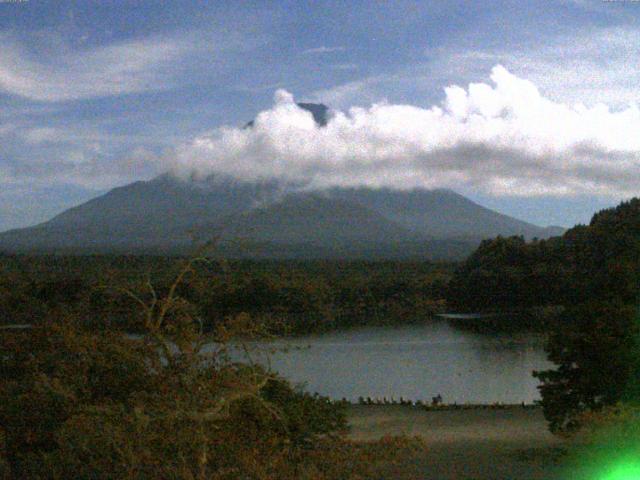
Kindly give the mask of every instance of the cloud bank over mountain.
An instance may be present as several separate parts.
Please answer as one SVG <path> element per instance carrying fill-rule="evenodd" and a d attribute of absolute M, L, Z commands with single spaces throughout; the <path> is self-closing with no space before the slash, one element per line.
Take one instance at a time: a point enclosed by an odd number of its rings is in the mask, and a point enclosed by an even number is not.
<path fill-rule="evenodd" d="M 491 83 L 470 83 L 467 88 L 452 86 L 446 88 L 444 102 L 429 108 L 399 104 L 377 103 L 367 108 L 353 107 L 346 111 L 334 111 L 325 127 L 317 125 L 309 112 L 300 108 L 290 93 L 283 90 L 276 92 L 273 107 L 258 114 L 252 128 L 222 127 L 198 136 L 191 141 L 178 147 L 169 162 L 173 171 L 180 175 L 220 173 L 247 180 L 273 177 L 315 185 L 413 187 L 468 187 L 498 195 L 574 195 L 578 194 L 637 195 L 640 171 L 640 111 L 636 104 L 615 111 L 603 104 L 587 107 L 581 104 L 568 105 L 545 98 L 532 82 L 514 75 L 499 64 L 491 70 Z"/>

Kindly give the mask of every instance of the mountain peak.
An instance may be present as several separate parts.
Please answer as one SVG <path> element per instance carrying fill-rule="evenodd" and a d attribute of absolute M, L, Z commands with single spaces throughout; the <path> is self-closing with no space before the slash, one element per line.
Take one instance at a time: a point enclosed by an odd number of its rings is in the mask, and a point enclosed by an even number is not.
<path fill-rule="evenodd" d="M 311 113 L 315 121 L 318 126 L 323 127 L 327 125 L 329 118 L 329 109 L 326 105 L 322 104 L 310 103 L 297 103 L 296 105 L 302 109 L 307 111 Z M 254 120 L 250 120 L 243 128 L 251 128 L 254 124 Z"/>
<path fill-rule="evenodd" d="M 329 108 L 324 104 L 306 103 L 297 103 L 298 107 L 310 112 L 312 115 L 316 123 L 320 126 L 326 126 L 329 120 L 328 116 L 329 112 Z"/>

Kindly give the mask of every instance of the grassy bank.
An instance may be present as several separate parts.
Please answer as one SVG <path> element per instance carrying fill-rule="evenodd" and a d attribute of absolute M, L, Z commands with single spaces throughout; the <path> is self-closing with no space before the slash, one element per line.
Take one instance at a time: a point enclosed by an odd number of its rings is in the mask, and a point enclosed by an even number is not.
<path fill-rule="evenodd" d="M 353 405 L 348 407 L 348 418 L 351 428 L 350 438 L 359 442 L 371 442 L 387 436 L 399 435 L 416 436 L 422 439 L 425 449 L 396 467 L 405 478 L 446 480 L 450 479 L 505 480 L 549 480 L 553 478 L 563 446 L 562 441 L 549 433 L 540 408 L 523 408 L 515 406 L 499 409 L 455 409 L 427 410 L 417 407 L 381 405 Z"/>

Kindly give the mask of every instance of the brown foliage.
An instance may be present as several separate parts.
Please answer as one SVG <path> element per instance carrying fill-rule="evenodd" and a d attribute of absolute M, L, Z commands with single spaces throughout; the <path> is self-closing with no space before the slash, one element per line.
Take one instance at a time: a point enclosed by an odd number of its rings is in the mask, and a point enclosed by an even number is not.
<path fill-rule="evenodd" d="M 295 478 L 282 473 L 285 465 L 294 469 L 320 442 L 337 441 L 345 426 L 344 413 L 328 400 L 296 391 L 285 381 L 251 361 L 249 354 L 239 363 L 238 352 L 249 353 L 250 347 L 242 340 L 261 334 L 245 315 L 220 325 L 214 334 L 205 338 L 193 306 L 178 293 L 178 287 L 192 271 L 197 258 L 185 262 L 168 290 L 160 295 L 149 282 L 143 293 L 122 289 L 123 293 L 137 303 L 144 323 L 144 335 L 132 336 L 106 329 L 91 330 L 71 311 L 55 310 L 35 328 L 22 331 L 3 331 L 0 335 L 0 440 L 0 473 L 11 478 L 47 478 L 136 479 L 159 478 L 191 479 L 220 478 Z M 207 340 L 214 346 L 206 352 L 202 349 Z"/>

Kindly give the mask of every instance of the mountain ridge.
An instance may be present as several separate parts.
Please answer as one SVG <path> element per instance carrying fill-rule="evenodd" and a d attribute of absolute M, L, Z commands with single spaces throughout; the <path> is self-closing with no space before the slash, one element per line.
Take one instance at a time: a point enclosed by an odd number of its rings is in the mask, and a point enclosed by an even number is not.
<path fill-rule="evenodd" d="M 515 235 L 544 238 L 557 234 L 553 229 L 539 227 L 487 209 L 450 190 L 408 190 L 333 187 L 323 190 L 311 190 L 274 181 L 255 183 L 215 176 L 197 181 L 179 179 L 166 174 L 148 181 L 138 181 L 115 189 L 59 214 L 48 221 L 34 226 L 0 233 L 0 250 L 50 252 L 54 251 L 104 252 L 185 251 L 195 239 L 220 235 L 227 245 L 242 239 L 254 244 L 269 245 L 266 250 L 278 251 L 277 257 L 286 256 L 286 246 L 307 245 L 311 257 L 316 252 L 325 252 L 322 256 L 362 256 L 358 252 L 376 251 L 380 257 L 403 257 L 401 250 L 406 250 L 407 256 L 425 256 L 433 259 L 450 258 L 445 254 L 429 255 L 428 248 L 419 246 L 435 242 L 441 247 L 448 242 L 457 243 L 455 257 L 471 251 L 483 238 Z M 469 248 L 458 248 L 465 243 Z"/>

